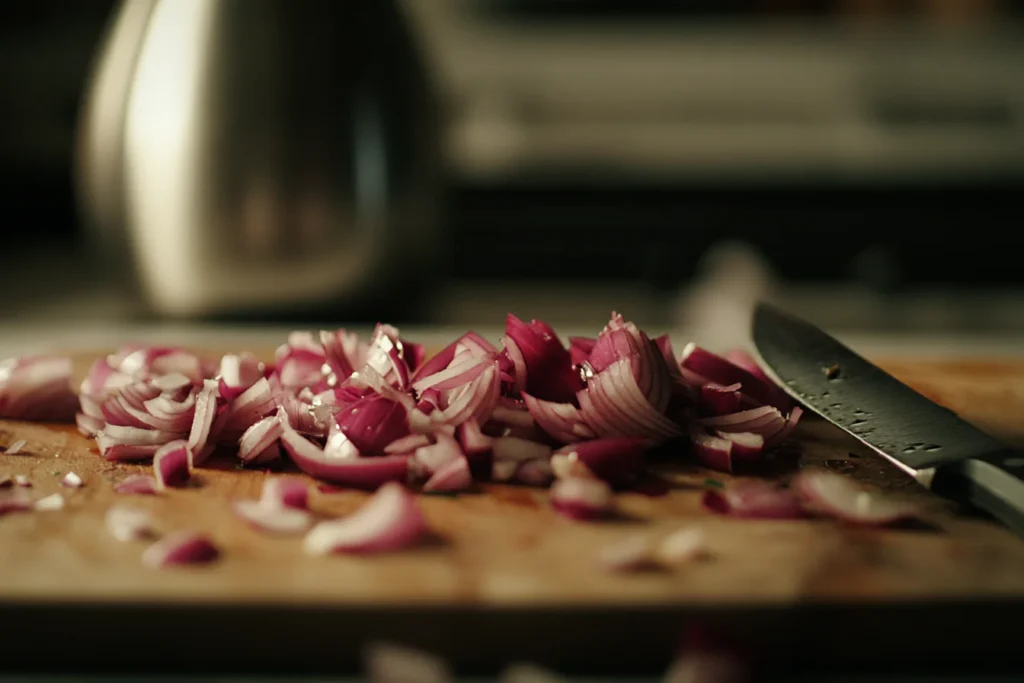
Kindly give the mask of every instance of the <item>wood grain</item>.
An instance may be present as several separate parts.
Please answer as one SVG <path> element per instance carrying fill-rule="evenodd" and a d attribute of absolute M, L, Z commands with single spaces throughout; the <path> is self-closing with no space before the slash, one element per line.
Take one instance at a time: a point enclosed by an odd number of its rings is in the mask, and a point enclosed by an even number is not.
<path fill-rule="evenodd" d="M 545 490 L 491 485 L 480 492 L 453 497 L 421 496 L 422 506 L 437 539 L 407 552 L 375 557 L 306 557 L 301 550 L 301 538 L 272 538 L 248 527 L 230 513 L 231 500 L 256 497 L 269 473 L 236 469 L 229 457 L 198 471 L 192 486 L 153 497 L 114 494 L 115 483 L 148 467 L 104 462 L 91 442 L 69 428 L 0 421 L 0 448 L 24 438 L 26 455 L 0 455 L 0 475 L 29 474 L 37 497 L 60 491 L 68 501 L 64 510 L 0 516 L 0 609 L 40 614 L 56 605 L 178 607 L 182 605 L 245 609 L 253 606 L 370 612 L 390 609 L 553 610 L 629 608 L 681 613 L 694 610 L 725 615 L 736 609 L 788 609 L 810 605 L 918 604 L 995 600 L 1024 604 L 1024 543 L 992 522 L 963 514 L 922 490 L 886 462 L 820 420 L 807 420 L 798 431 L 799 456 L 781 455 L 756 474 L 785 477 L 798 467 L 824 465 L 886 490 L 921 500 L 929 510 L 929 528 L 857 530 L 827 521 L 743 521 L 712 516 L 702 511 L 698 499 L 708 477 L 728 483 L 729 477 L 683 463 L 658 465 L 674 487 L 668 495 L 621 494 L 625 521 L 603 524 L 571 522 L 550 511 Z M 885 365 L 920 390 L 1003 437 L 1024 439 L 1024 363 L 911 362 L 894 358 Z M 138 560 L 146 544 L 117 542 L 103 527 L 103 514 L 114 502 L 151 510 L 163 530 L 192 529 L 210 533 L 223 549 L 223 558 L 212 566 L 163 571 L 145 569 Z M 604 546 L 635 533 L 659 534 L 685 526 L 697 526 L 707 533 L 711 558 L 670 571 L 621 576 L 598 571 L 596 557 Z M 346 514 L 362 503 L 366 493 L 316 493 L 311 506 L 323 519 Z M 82 476 L 86 485 L 77 491 L 60 487 L 60 477 L 71 470 Z"/>

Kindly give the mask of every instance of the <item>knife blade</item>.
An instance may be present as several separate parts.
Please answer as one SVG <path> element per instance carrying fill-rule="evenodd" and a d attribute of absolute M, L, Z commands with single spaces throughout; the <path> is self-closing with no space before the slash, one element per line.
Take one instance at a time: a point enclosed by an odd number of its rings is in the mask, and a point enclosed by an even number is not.
<path fill-rule="evenodd" d="M 943 495 L 960 500 L 984 510 L 1024 536 L 1024 456 L 958 417 L 955 413 L 929 400 L 859 355 L 817 327 L 771 305 L 761 302 L 755 309 L 751 333 L 762 368 L 793 398 L 875 450 L 922 484 Z"/>

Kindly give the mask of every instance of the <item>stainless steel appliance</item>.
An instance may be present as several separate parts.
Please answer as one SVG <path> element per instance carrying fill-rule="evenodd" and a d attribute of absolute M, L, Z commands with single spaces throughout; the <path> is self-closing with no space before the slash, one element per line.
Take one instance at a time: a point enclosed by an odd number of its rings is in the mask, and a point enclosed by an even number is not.
<path fill-rule="evenodd" d="M 78 176 L 88 229 L 111 257 L 111 270 L 132 264 L 145 298 L 155 313 L 176 316 L 280 310 L 332 300 L 349 302 L 378 298 L 404 280 L 427 272 L 438 242 L 435 230 L 437 116 L 424 70 L 399 7 L 394 2 L 378 0 L 125 0 L 120 4 L 97 63 L 82 117 Z"/>

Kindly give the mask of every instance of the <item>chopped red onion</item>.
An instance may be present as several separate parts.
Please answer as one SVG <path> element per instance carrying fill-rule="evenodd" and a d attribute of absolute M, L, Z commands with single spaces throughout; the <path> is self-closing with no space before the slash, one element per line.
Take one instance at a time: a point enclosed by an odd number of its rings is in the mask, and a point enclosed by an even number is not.
<path fill-rule="evenodd" d="M 288 423 L 286 415 L 281 411 L 279 418 L 282 422 L 281 442 L 295 464 L 306 473 L 321 480 L 354 488 L 375 489 L 387 482 L 406 481 L 409 457 L 400 455 L 375 457 L 362 457 L 342 433 L 338 432 L 328 439 L 328 446 L 322 449 L 295 431 Z"/>
<path fill-rule="evenodd" d="M 774 383 L 768 376 L 760 366 L 756 359 L 749 353 L 741 349 L 733 349 L 724 354 L 724 359 L 743 369 L 769 385 L 774 385 Z"/>
<path fill-rule="evenodd" d="M 552 329 L 543 322 L 534 320 L 528 325 L 509 312 L 506 319 L 506 338 L 513 341 L 521 353 L 526 371 L 526 382 L 523 389 L 539 399 L 557 402 L 572 402 L 577 391 L 582 388 L 579 376 L 573 369 L 573 364 L 569 353 Z"/>
<path fill-rule="evenodd" d="M 607 571 L 614 572 L 629 572 L 651 570 L 658 568 L 659 564 L 655 556 L 655 547 L 650 538 L 642 534 L 633 534 L 603 548 L 599 555 L 598 560 L 601 567 Z"/>
<path fill-rule="evenodd" d="M 389 444 L 409 434 L 409 421 L 406 408 L 398 402 L 376 395 L 370 395 L 352 404 L 337 415 L 337 422 L 341 430 L 362 454 L 372 455 L 384 453 Z"/>
<path fill-rule="evenodd" d="M 669 565 L 676 565 L 686 563 L 704 556 L 706 552 L 706 541 L 704 532 L 697 528 L 684 528 L 672 532 L 659 541 L 655 553 L 656 557 L 662 562 Z"/>
<path fill-rule="evenodd" d="M 643 454 L 647 447 L 645 440 L 634 437 L 613 437 L 586 441 L 568 446 L 556 451 L 556 455 L 567 456 L 570 461 L 579 461 L 588 472 L 614 486 L 627 484 L 643 471 Z"/>
<path fill-rule="evenodd" d="M 228 401 L 234 400 L 257 381 L 265 376 L 265 366 L 254 356 L 250 353 L 229 354 L 222 357 L 218 372 L 218 387 L 220 397 Z"/>
<path fill-rule="evenodd" d="M 596 338 L 580 337 L 569 337 L 569 349 L 571 360 L 574 366 L 579 365 L 587 361 L 596 343 Z"/>
<path fill-rule="evenodd" d="M 221 553 L 210 538 L 204 534 L 185 530 L 169 534 L 151 545 L 142 554 L 142 564 L 151 568 L 163 568 L 181 565 L 209 563 L 217 559 Z"/>
<path fill-rule="evenodd" d="M 300 509 L 304 510 L 308 508 L 308 502 L 309 486 L 307 482 L 297 477 L 279 476 L 266 479 L 261 493 L 260 502 L 265 505 Z"/>
<path fill-rule="evenodd" d="M 105 516 L 105 524 L 107 529 L 114 538 L 123 542 L 127 542 L 151 538 L 156 535 L 151 515 L 147 511 L 121 505 L 116 505 L 109 508 Z"/>
<path fill-rule="evenodd" d="M 745 432 L 729 432 L 719 431 L 716 436 L 726 439 L 732 443 L 731 454 L 732 458 L 741 461 L 749 461 L 756 460 L 761 454 L 765 446 L 765 440 L 763 436 L 757 433 Z"/>
<path fill-rule="evenodd" d="M 734 413 L 740 410 L 742 396 L 740 392 L 742 385 L 738 383 L 727 386 L 710 383 L 705 383 L 700 387 L 699 404 L 705 413 L 714 416 Z"/>
<path fill-rule="evenodd" d="M 520 463 L 515 461 L 493 461 L 491 465 L 491 479 L 496 482 L 508 482 L 514 477 L 520 466 Z"/>
<path fill-rule="evenodd" d="M 516 481 L 523 484 L 534 486 L 544 486 L 549 484 L 555 476 L 549 458 L 540 458 L 521 463 L 514 473 L 512 478 Z"/>
<path fill-rule="evenodd" d="M 27 511 L 33 509 L 33 503 L 30 494 L 22 488 L 10 489 L 0 490 L 0 516 L 11 513 Z"/>
<path fill-rule="evenodd" d="M 559 479 L 572 478 L 576 477 L 581 478 L 597 478 L 595 474 L 584 464 L 574 456 L 557 452 L 550 458 L 550 465 L 554 476 Z"/>
<path fill-rule="evenodd" d="M 166 444 L 156 451 L 153 462 L 153 470 L 159 488 L 178 487 L 185 485 L 191 477 L 192 461 L 192 453 L 189 449 L 186 440 L 177 440 Z"/>
<path fill-rule="evenodd" d="M 752 432 L 761 434 L 768 440 L 786 426 L 786 420 L 775 406 L 766 405 L 756 408 L 726 415 L 704 418 L 699 421 L 705 426 L 719 431 L 734 432 Z"/>
<path fill-rule="evenodd" d="M 836 518 L 849 523 L 868 526 L 881 526 L 916 517 L 920 514 L 920 508 L 915 504 L 891 499 L 879 493 L 870 492 L 848 477 L 823 470 L 809 469 L 799 473 L 792 481 L 792 488 L 808 511 Z"/>
<path fill-rule="evenodd" d="M 711 435 L 698 426 L 693 426 L 690 431 L 690 439 L 693 452 L 701 462 L 713 469 L 724 472 L 732 472 L 732 451 L 733 443 L 727 439 Z"/>
<path fill-rule="evenodd" d="M 571 403 L 558 403 L 537 399 L 527 393 L 523 393 L 523 399 L 530 415 L 539 427 L 547 434 L 560 443 L 570 443 L 595 438 L 596 434 L 584 421 L 577 407 Z"/>
<path fill-rule="evenodd" d="M 613 492 L 608 484 L 598 479 L 582 478 L 558 479 L 551 488 L 550 497 L 552 506 L 555 510 L 568 517 L 580 520 L 590 520 L 606 518 L 614 514 L 615 509 Z"/>
<path fill-rule="evenodd" d="M 64 508 L 65 500 L 60 493 L 55 493 L 35 501 L 32 507 L 38 511 L 58 511 Z"/>
<path fill-rule="evenodd" d="M 540 459 L 549 459 L 552 453 L 551 448 L 543 444 L 514 437 L 498 437 L 492 441 L 492 452 L 495 461 L 507 461 L 519 463 Z"/>
<path fill-rule="evenodd" d="M 436 443 L 418 448 L 414 453 L 412 463 L 423 473 L 429 476 L 438 473 L 449 463 L 465 457 L 457 441 L 451 436 L 440 431 L 436 436 Z"/>
<path fill-rule="evenodd" d="M 25 453 L 24 449 L 27 443 L 25 439 L 20 439 L 11 443 L 4 451 L 6 455 L 20 455 Z"/>
<path fill-rule="evenodd" d="M 589 380 L 587 389 L 577 394 L 584 420 L 599 436 L 636 436 L 661 441 L 677 437 L 681 432 L 678 426 L 654 407 L 644 395 L 634 375 L 631 362 L 627 357 L 614 362 Z"/>
<path fill-rule="evenodd" d="M 321 331 L 320 338 L 326 361 L 333 373 L 335 382 L 339 384 L 345 381 L 358 369 L 365 365 L 368 351 L 368 344 L 360 340 L 357 334 L 348 332 L 344 329 L 340 329 L 333 332 Z"/>
<path fill-rule="evenodd" d="M 68 472 L 61 480 L 61 485 L 68 488 L 81 488 L 84 484 L 82 478 L 74 472 Z"/>
<path fill-rule="evenodd" d="M 236 515 L 251 526 L 259 530 L 274 534 L 285 535 L 295 535 L 305 533 L 312 524 L 313 518 L 307 511 L 300 509 L 267 503 L 263 501 L 247 500 L 241 500 L 233 502 L 233 509 Z"/>
<path fill-rule="evenodd" d="M 32 487 L 32 483 L 27 475 L 18 474 L 14 476 L 14 483 L 18 486 L 27 488 Z"/>
<path fill-rule="evenodd" d="M 735 364 L 692 343 L 684 348 L 680 362 L 681 367 L 691 371 L 702 377 L 707 381 L 726 386 L 738 383 L 742 385 L 742 392 L 756 403 L 774 406 L 782 411 L 788 411 L 793 402 L 782 389 L 771 383 L 765 381 Z"/>
<path fill-rule="evenodd" d="M 14 487 L 14 480 L 10 476 L 6 476 L 0 477 L 0 489 L 8 489 Z"/>
<path fill-rule="evenodd" d="M 188 447 L 192 451 L 195 464 L 200 464 L 205 461 L 212 449 L 207 447 L 212 426 L 217 413 L 217 399 L 219 392 L 217 384 L 213 382 L 207 382 L 197 395 L 193 420 L 187 441 Z"/>
<path fill-rule="evenodd" d="M 427 532 L 427 524 L 412 494 L 401 484 L 391 482 L 383 485 L 356 513 L 342 519 L 320 523 L 307 534 L 304 544 L 306 552 L 313 554 L 342 553 L 373 553 L 397 550 L 411 545 Z"/>
<path fill-rule="evenodd" d="M 433 472 L 422 488 L 423 492 L 446 493 L 464 491 L 471 487 L 473 479 L 467 459 L 460 455 L 441 466 Z"/>
<path fill-rule="evenodd" d="M 261 461 L 260 456 L 265 454 L 270 447 L 275 446 L 282 433 L 281 422 L 275 414 L 258 420 L 245 431 L 239 441 L 239 447 L 238 456 L 241 461 L 247 463 Z"/>
<path fill-rule="evenodd" d="M 770 519 L 791 519 L 805 517 L 804 511 L 799 500 L 792 490 L 779 487 L 773 483 L 755 480 L 746 480 L 731 484 L 723 489 L 708 489 L 703 493 L 702 503 L 705 508 L 716 513 L 736 517 Z"/>
<path fill-rule="evenodd" d="M 115 486 L 115 492 L 122 494 L 134 494 L 153 495 L 159 493 L 160 487 L 157 481 L 154 477 L 146 475 L 136 474 L 128 477 Z"/>
<path fill-rule="evenodd" d="M 70 358 L 58 356 L 26 356 L 0 361 L 0 417 L 10 419 L 69 422 L 73 420 L 78 408 L 78 399 L 71 389 L 72 362 Z"/>
<path fill-rule="evenodd" d="M 432 442 L 431 438 L 428 434 L 422 433 L 415 433 L 406 435 L 395 440 L 386 446 L 383 451 L 387 454 L 409 454 L 424 446 L 429 446 Z"/>

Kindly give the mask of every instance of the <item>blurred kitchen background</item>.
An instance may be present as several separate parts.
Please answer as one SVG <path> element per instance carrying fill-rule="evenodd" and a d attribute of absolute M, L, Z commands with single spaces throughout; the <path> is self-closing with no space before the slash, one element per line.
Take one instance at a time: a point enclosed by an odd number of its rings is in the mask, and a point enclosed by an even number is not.
<path fill-rule="evenodd" d="M 266 0 L 127 0 L 132 9 L 110 0 L 7 0 L 0 5 L 0 205 L 5 207 L 1 311 L 4 326 L 40 320 L 94 324 L 165 319 L 226 322 L 373 321 L 461 326 L 500 321 L 506 310 L 567 325 L 601 325 L 612 307 L 654 328 L 727 319 L 731 305 L 767 295 L 831 329 L 1024 334 L 1024 209 L 1024 3 L 1007 0 L 407 0 L 393 17 L 367 3 Z M 116 16 L 131 26 L 112 44 Z"/>

